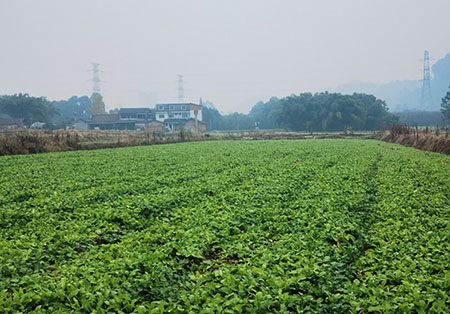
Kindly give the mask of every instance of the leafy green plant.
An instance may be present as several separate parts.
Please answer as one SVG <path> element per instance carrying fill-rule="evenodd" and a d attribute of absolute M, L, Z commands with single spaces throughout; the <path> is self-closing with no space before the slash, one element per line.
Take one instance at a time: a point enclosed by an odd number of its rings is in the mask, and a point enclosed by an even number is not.
<path fill-rule="evenodd" d="M 351 312 L 446 312 L 449 307 L 449 256 L 450 162 L 449 157 L 382 142 L 366 140 L 310 140 L 306 141 L 235 141 L 205 142 L 33 155 L 0 157 L 0 312 L 120 312 L 124 313 L 207 312 L 323 312 L 328 313 Z"/>

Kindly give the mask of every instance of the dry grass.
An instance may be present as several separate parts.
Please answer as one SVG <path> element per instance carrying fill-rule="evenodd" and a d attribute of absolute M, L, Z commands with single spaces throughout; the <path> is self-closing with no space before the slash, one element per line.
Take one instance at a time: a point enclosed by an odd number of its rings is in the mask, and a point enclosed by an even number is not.
<path fill-rule="evenodd" d="M 37 153 L 63 151 L 81 149 L 79 144 L 80 140 L 77 134 L 65 131 L 48 132 L 35 130 L 26 130 L 28 131 L 0 132 L 0 155 L 29 154 Z"/>
<path fill-rule="evenodd" d="M 159 134 L 142 131 L 104 130 L 83 131 L 67 130 L 58 130 L 54 131 L 46 130 L 20 130 L 11 132 L 0 132 L 0 155 L 32 154 L 36 153 L 55 152 L 88 149 L 108 148 L 157 144 L 172 143 L 187 141 L 197 141 L 210 139 L 204 135 L 182 132 L 167 134 Z"/>
<path fill-rule="evenodd" d="M 442 130 L 438 127 L 433 129 L 429 128 L 421 129 L 417 127 L 410 127 L 402 125 L 393 125 L 390 131 L 385 131 L 380 134 L 379 139 L 389 142 L 409 146 L 428 151 L 450 155 L 450 138 L 449 134 L 450 132 L 449 128 Z"/>
<path fill-rule="evenodd" d="M 7 132 L 0 132 L 0 155 L 31 154 L 37 153 L 71 151 L 72 150 L 85 150 L 133 146 L 161 144 L 196 141 L 219 140 L 266 140 L 289 139 L 310 139 L 333 138 L 367 138 L 369 133 L 353 134 L 325 133 L 318 133 L 314 134 L 282 131 L 267 131 L 219 132 L 198 134 L 182 131 L 174 133 L 159 134 L 145 131 L 107 130 L 92 130 L 88 131 L 60 130 L 53 131 L 47 130 L 18 130 Z"/>

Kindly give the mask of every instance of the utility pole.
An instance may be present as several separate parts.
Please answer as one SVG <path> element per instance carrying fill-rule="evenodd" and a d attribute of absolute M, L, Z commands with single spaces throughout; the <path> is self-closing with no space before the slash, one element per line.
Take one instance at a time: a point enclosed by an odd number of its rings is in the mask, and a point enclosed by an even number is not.
<path fill-rule="evenodd" d="M 429 51 L 426 50 L 424 53 L 423 66 L 423 80 L 421 96 L 420 110 L 424 111 L 433 109 L 433 105 L 431 89 L 430 61 L 429 52 Z"/>
<path fill-rule="evenodd" d="M 98 63 L 91 63 L 92 67 L 93 77 L 92 76 L 93 89 L 92 87 L 93 93 L 100 94 L 101 90 L 100 85 L 101 79 L 100 81 L 99 74 L 100 70 L 99 69 L 100 64 Z"/>
<path fill-rule="evenodd" d="M 178 103 L 183 103 L 184 101 L 184 94 L 183 79 L 183 75 L 178 75 Z"/>

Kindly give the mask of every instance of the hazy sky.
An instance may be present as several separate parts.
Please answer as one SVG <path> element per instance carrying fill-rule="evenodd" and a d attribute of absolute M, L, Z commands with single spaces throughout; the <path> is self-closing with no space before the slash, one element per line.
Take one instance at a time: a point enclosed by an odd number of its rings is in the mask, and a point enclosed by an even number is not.
<path fill-rule="evenodd" d="M 427 48 L 436 61 L 450 51 L 450 0 L 444 0 L 312 0 L 272 1 L 254 0 L 200 1 L 192 0 L 130 1 L 0 0 L 0 94 L 26 92 L 34 96 L 45 96 L 51 100 L 90 94 L 91 82 L 90 62 L 100 62 L 103 94 L 108 109 L 141 105 L 156 92 L 158 102 L 177 102 L 177 74 L 183 74 L 185 79 L 185 101 L 198 102 L 199 98 L 213 101 L 220 110 L 246 112 L 259 100 L 267 100 L 271 95 L 279 96 L 308 91 L 314 92 L 349 82 L 361 81 L 380 82 L 409 79 L 421 79 L 421 65 L 419 60 Z"/>

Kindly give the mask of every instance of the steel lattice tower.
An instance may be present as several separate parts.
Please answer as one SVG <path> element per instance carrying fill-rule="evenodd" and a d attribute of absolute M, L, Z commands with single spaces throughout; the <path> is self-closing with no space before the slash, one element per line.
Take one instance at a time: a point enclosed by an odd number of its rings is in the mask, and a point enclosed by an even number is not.
<path fill-rule="evenodd" d="M 424 65 L 423 70 L 423 82 L 421 95 L 421 99 L 420 108 L 422 111 L 431 110 L 433 107 L 432 95 L 431 90 L 431 82 L 430 67 L 430 63 L 429 52 L 425 50 L 424 54 L 423 65 Z"/>
<path fill-rule="evenodd" d="M 92 65 L 93 79 L 92 77 L 93 87 L 93 93 L 97 93 L 100 94 L 101 90 L 100 85 L 101 79 L 100 81 L 99 74 L 100 70 L 99 69 L 100 64 L 98 63 L 91 63 Z"/>
<path fill-rule="evenodd" d="M 184 94 L 183 79 L 183 75 L 178 75 L 178 103 L 183 103 L 184 101 Z"/>

